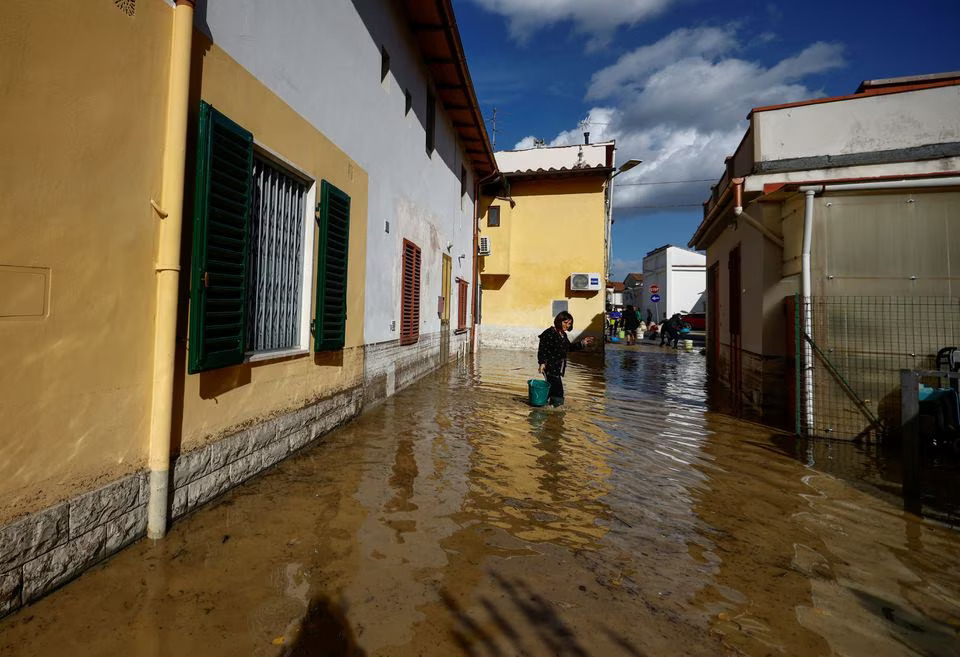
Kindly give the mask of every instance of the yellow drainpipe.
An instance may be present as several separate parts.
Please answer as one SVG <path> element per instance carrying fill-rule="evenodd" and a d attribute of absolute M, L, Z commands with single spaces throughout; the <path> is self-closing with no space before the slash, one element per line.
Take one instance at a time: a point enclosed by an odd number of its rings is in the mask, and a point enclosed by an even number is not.
<path fill-rule="evenodd" d="M 194 4 L 194 0 L 176 0 L 173 22 L 168 85 L 167 117 L 164 144 L 160 209 L 154 204 L 160 217 L 160 233 L 156 264 L 157 279 L 149 455 L 150 480 L 147 513 L 147 536 L 157 540 L 165 535 L 168 514 L 169 476 L 177 307 L 180 263 L 180 246 L 183 218 L 184 176 Z"/>

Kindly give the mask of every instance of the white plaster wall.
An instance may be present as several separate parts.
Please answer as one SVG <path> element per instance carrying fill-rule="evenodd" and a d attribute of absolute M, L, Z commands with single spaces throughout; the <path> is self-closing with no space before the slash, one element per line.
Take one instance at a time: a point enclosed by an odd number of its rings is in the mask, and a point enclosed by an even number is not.
<path fill-rule="evenodd" d="M 691 310 L 706 287 L 706 255 L 671 246 L 644 259 L 644 289 L 642 302 L 639 304 L 644 318 L 649 308 L 657 321 L 662 320 L 664 313 L 668 317 L 675 313 Z M 658 285 L 661 300 L 658 305 L 650 301 L 650 286 L 654 284 Z"/>
<path fill-rule="evenodd" d="M 605 166 L 608 147 L 612 146 L 614 142 L 602 142 L 595 144 L 537 148 L 512 151 L 497 151 L 495 155 L 499 169 L 504 172 L 528 171 L 526 170 L 572 168 L 580 161 L 579 154 L 583 154 L 583 163 L 589 167 Z"/>
<path fill-rule="evenodd" d="M 392 4 L 384 0 L 284 0 L 232 0 L 228 2 L 209 2 L 197 16 L 197 27 L 211 35 L 215 43 L 338 146 L 369 173 L 369 184 L 364 341 L 370 344 L 399 338 L 400 260 L 404 237 L 422 247 L 421 332 L 438 330 L 437 298 L 441 291 L 441 253 L 448 253 L 453 259 L 452 278 L 472 279 L 472 215 L 473 173 L 465 162 L 447 117 L 438 103 L 434 154 L 427 156 L 422 122 L 425 115 L 427 79 L 416 50 Z M 380 81 L 381 45 L 390 53 L 391 71 L 384 82 Z M 467 197 L 460 198 L 460 166 L 468 168 Z M 405 115 L 405 88 L 412 94 L 413 110 Z M 453 285 L 451 317 L 455 322 L 457 296 Z"/>
<path fill-rule="evenodd" d="M 764 161 L 823 155 L 839 155 L 913 147 L 923 145 L 960 141 L 960 87 L 953 86 L 874 96 L 866 96 L 840 101 L 813 104 L 754 113 L 753 122 L 757 135 L 757 160 Z"/>
<path fill-rule="evenodd" d="M 478 325 L 480 344 L 484 348 L 502 349 L 527 352 L 532 355 L 532 361 L 533 373 L 536 373 L 537 366 L 536 357 L 539 345 L 539 336 L 550 324 L 538 327 L 524 327 L 500 325 L 493 325 L 484 323 Z M 569 333 L 569 338 L 572 343 L 586 336 L 584 332 L 575 330 Z M 519 364 L 524 364 L 524 361 L 518 361 Z"/>

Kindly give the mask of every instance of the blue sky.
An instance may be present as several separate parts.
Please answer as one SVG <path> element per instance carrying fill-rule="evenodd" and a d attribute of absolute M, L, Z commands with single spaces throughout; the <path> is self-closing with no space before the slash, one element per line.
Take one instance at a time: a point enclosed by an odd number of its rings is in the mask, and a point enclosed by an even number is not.
<path fill-rule="evenodd" d="M 452 0 L 476 93 L 497 151 L 530 147 L 535 137 L 551 145 L 581 143 L 583 129 L 589 129 L 592 142 L 616 138 L 618 164 L 634 157 L 645 163 L 616 178 L 612 280 L 622 280 L 629 271 L 640 271 L 643 254 L 667 243 L 684 247 L 702 218 L 701 204 L 723 169 L 724 157 L 733 153 L 746 127 L 745 117 L 752 107 L 852 93 L 863 80 L 960 70 L 960 0 L 916 0 L 906 3 L 887 0 L 810 0 L 797 4 L 710 0 Z"/>

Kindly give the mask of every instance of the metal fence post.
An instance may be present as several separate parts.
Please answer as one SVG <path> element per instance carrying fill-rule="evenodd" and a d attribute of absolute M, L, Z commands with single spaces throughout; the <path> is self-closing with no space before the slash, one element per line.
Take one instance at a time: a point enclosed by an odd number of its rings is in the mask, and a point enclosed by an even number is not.
<path fill-rule="evenodd" d="M 801 404 L 802 400 L 801 385 L 801 373 L 800 368 L 802 367 L 801 354 L 802 331 L 800 317 L 801 301 L 801 297 L 799 293 L 795 293 L 794 298 L 794 340 L 795 344 L 794 363 L 795 385 L 795 431 L 797 435 L 801 435 Z"/>

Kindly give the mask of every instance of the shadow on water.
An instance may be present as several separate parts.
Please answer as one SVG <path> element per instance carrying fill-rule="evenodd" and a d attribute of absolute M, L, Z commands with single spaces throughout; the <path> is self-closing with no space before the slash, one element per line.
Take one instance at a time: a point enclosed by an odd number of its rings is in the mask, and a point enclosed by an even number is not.
<path fill-rule="evenodd" d="M 454 619 L 450 634 L 464 654 L 470 657 L 508 657 L 533 654 L 531 650 L 540 649 L 558 657 L 606 657 L 588 651 L 569 624 L 558 614 L 556 604 L 537 593 L 523 579 L 510 579 L 492 571 L 488 574 L 496 584 L 502 601 L 499 606 L 488 596 L 481 596 L 479 602 L 482 612 L 470 615 L 449 591 L 440 591 L 443 603 Z M 620 634 L 604 626 L 603 632 L 613 645 L 618 646 L 628 657 L 644 657 L 644 653 L 635 648 Z"/>
<path fill-rule="evenodd" d="M 367 657 L 367 653 L 358 646 L 354 632 L 351 628 L 344 609 L 325 595 L 319 595 L 311 599 L 297 636 L 290 646 L 281 652 L 282 657 Z"/>

